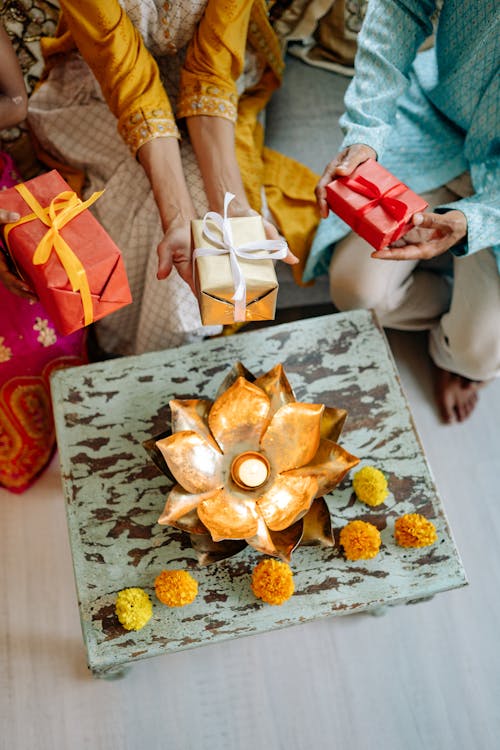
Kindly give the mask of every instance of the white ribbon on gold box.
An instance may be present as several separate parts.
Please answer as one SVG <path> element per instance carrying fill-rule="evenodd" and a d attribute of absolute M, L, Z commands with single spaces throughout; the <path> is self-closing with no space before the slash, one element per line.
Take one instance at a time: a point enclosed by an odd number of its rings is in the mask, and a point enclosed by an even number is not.
<path fill-rule="evenodd" d="M 274 319 L 278 289 L 278 284 L 273 261 L 285 258 L 289 249 L 284 239 L 267 240 L 262 216 L 227 218 L 228 205 L 235 196 L 226 192 L 223 216 L 215 212 L 208 212 L 202 220 L 192 220 L 191 225 L 194 247 L 193 257 L 195 282 L 202 321 L 203 325 L 229 324 L 237 322 Z"/>

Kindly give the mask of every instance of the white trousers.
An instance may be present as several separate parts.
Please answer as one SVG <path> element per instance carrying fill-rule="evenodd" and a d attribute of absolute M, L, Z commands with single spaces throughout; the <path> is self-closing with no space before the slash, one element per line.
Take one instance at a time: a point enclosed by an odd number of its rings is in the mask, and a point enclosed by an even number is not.
<path fill-rule="evenodd" d="M 458 258 L 448 252 L 430 261 L 393 261 L 370 258 L 372 247 L 356 234 L 351 233 L 337 244 L 330 266 L 330 289 L 333 302 L 340 311 L 359 308 L 374 309 L 383 327 L 405 330 L 430 330 L 429 347 L 430 356 L 438 367 L 464 376 L 473 380 L 485 381 L 500 376 L 500 277 L 493 252 L 487 248 L 471 255 Z M 447 187 L 442 187 L 423 196 L 432 207 L 456 200 L 458 196 Z M 453 282 L 446 274 L 446 270 L 453 271 Z"/>

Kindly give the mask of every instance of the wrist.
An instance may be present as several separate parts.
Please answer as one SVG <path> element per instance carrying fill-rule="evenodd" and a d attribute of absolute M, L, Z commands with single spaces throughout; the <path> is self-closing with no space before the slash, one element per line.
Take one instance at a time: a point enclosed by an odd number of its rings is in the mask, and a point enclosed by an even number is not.
<path fill-rule="evenodd" d="M 454 255 L 459 256 L 468 254 L 468 227 L 466 215 L 461 211 L 457 209 L 445 207 L 437 207 L 433 209 L 434 213 L 441 215 L 445 215 L 453 230 L 455 237 L 455 241 L 449 249 Z"/>
<path fill-rule="evenodd" d="M 173 223 L 187 222 L 196 216 L 191 197 L 185 180 L 178 142 L 176 138 L 170 137 L 164 138 L 157 138 L 144 144 L 137 152 L 138 159 L 146 173 L 152 188 L 164 231 Z"/>
<path fill-rule="evenodd" d="M 209 201 L 210 209 L 222 215 L 224 211 L 224 201 L 226 193 L 230 193 L 235 196 L 231 201 L 228 207 L 228 216 L 232 217 L 247 216 L 254 213 L 245 195 L 243 188 L 239 189 L 234 187 L 229 187 L 225 184 L 215 191 L 214 191 Z"/>
<path fill-rule="evenodd" d="M 198 116 L 187 118 L 187 125 L 191 141 L 201 172 L 210 209 L 219 213 L 223 211 L 225 194 L 229 192 L 235 195 L 229 210 L 231 216 L 246 215 L 251 209 L 247 199 L 235 151 L 235 140 L 234 125 L 231 121 L 224 118 L 213 116 Z"/>

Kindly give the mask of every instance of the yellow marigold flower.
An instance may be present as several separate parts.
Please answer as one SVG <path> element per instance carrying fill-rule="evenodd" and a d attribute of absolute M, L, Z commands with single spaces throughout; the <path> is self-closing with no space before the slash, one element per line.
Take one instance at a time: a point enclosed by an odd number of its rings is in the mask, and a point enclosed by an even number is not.
<path fill-rule="evenodd" d="M 164 570 L 155 578 L 155 590 L 157 598 L 163 603 L 171 607 L 180 607 L 192 603 L 196 597 L 198 592 L 198 583 L 189 572 L 182 570 Z"/>
<path fill-rule="evenodd" d="M 294 589 L 293 574 L 288 564 L 271 558 L 267 558 L 258 563 L 254 569 L 252 576 L 251 588 L 255 596 L 272 605 L 281 605 L 292 596 Z"/>
<path fill-rule="evenodd" d="M 152 616 L 152 603 L 147 593 L 142 588 L 127 588 L 118 593 L 115 606 L 115 610 L 118 618 L 123 627 L 128 630 L 140 630 L 148 623 Z"/>
<path fill-rule="evenodd" d="M 353 488 L 358 499 L 371 506 L 376 506 L 384 502 L 388 494 L 388 486 L 387 481 L 381 470 L 371 466 L 366 466 L 361 469 L 354 475 L 353 482 Z"/>
<path fill-rule="evenodd" d="M 355 520 L 348 523 L 340 532 L 340 543 L 344 548 L 345 557 L 349 560 L 370 559 L 374 557 L 378 554 L 381 543 L 380 532 L 373 524 L 359 520 Z"/>
<path fill-rule="evenodd" d="M 394 534 L 397 544 L 404 547 L 422 547 L 431 545 L 435 543 L 437 539 L 437 534 L 434 524 L 423 516 L 419 514 L 407 514 L 395 520 Z"/>

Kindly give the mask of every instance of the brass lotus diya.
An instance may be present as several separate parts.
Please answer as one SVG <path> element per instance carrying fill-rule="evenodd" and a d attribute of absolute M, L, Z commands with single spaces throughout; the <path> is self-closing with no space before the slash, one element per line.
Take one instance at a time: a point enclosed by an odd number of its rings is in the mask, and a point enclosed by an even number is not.
<path fill-rule="evenodd" d="M 237 363 L 219 388 L 214 401 L 207 399 L 171 400 L 171 433 L 146 442 L 145 446 L 157 464 L 177 482 L 170 492 L 158 523 L 175 527 L 189 533 L 200 563 L 205 564 L 227 557 L 250 545 L 260 552 L 289 561 L 293 550 L 300 544 L 318 542 L 326 546 L 334 544 L 329 512 L 323 495 L 331 492 L 359 460 L 337 444 L 348 412 L 320 404 L 297 402 L 281 364 L 256 379 L 241 363 Z"/>

